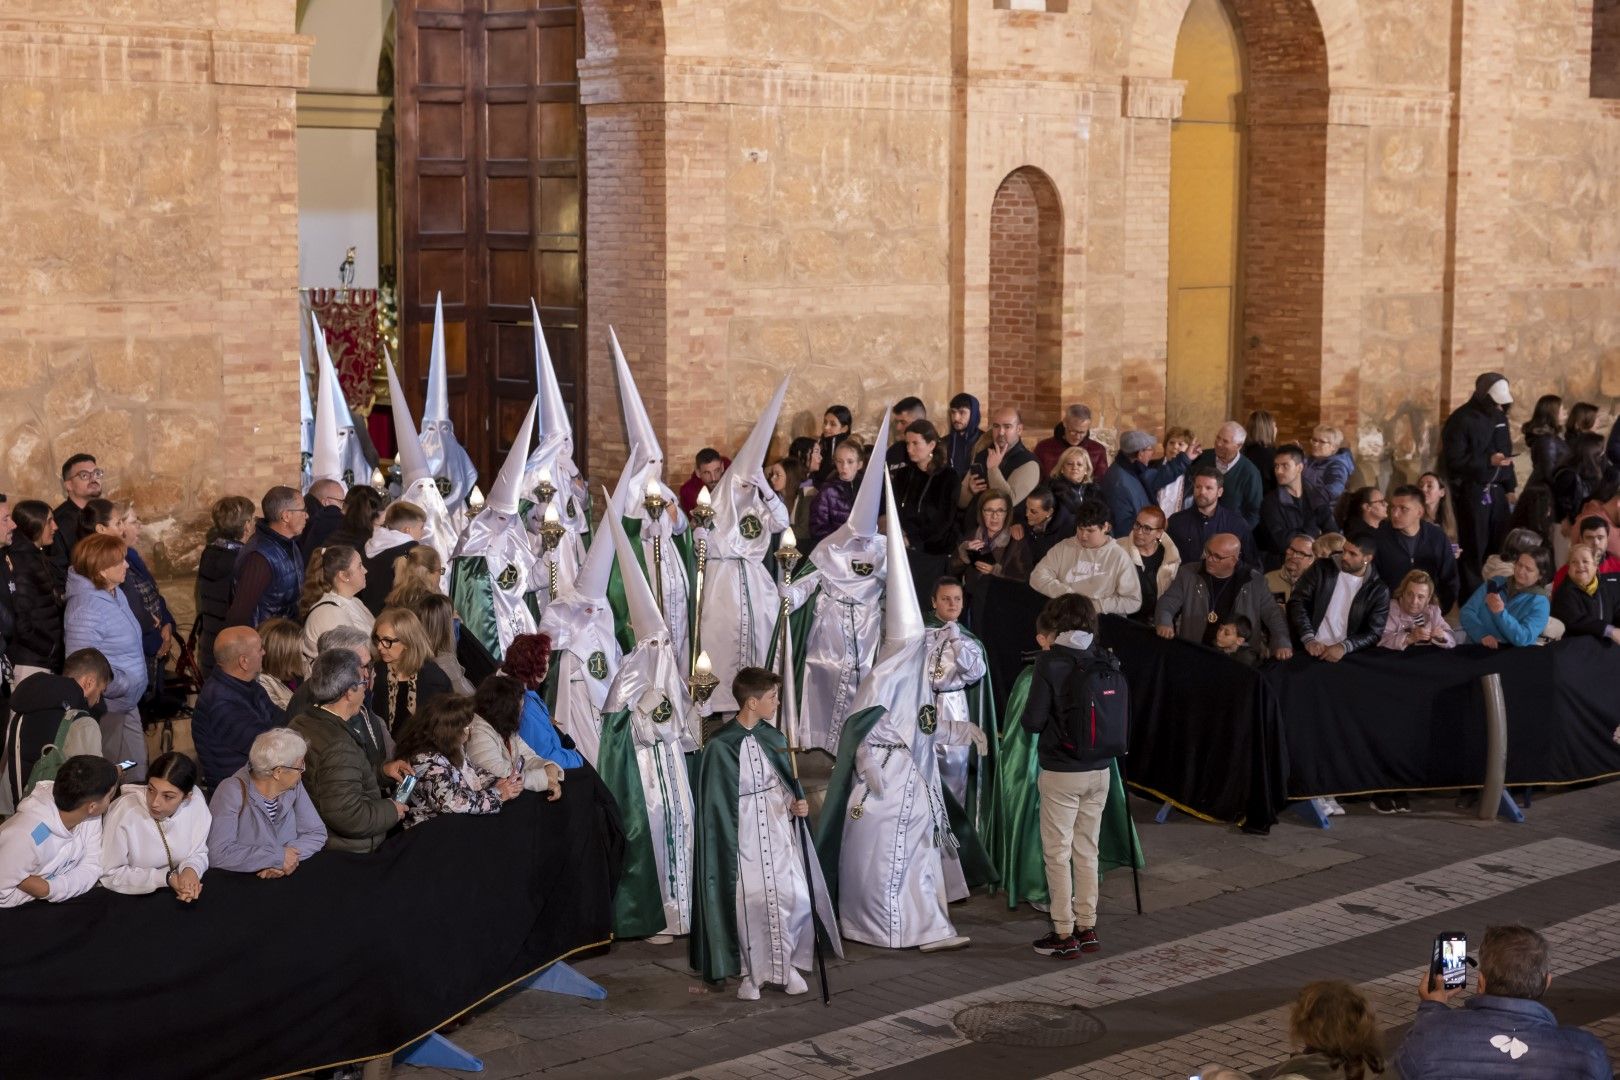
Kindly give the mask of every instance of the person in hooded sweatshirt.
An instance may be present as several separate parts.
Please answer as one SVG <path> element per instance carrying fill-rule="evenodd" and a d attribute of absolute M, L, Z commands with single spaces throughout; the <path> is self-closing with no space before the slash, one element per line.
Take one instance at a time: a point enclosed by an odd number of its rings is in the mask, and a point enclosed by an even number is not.
<path fill-rule="evenodd" d="M 0 816 L 12 814 L 25 795 L 29 776 L 49 745 L 58 747 L 65 757 L 102 754 L 101 728 L 89 710 L 97 705 L 113 676 L 106 658 L 93 648 L 73 653 L 64 660 L 62 676 L 40 671 L 18 683 L 9 701 L 4 738 L 4 772 L 0 779 Z"/>
<path fill-rule="evenodd" d="M 1482 584 L 1485 557 L 1498 550 L 1508 530 L 1509 508 L 1508 495 L 1518 486 L 1512 461 L 1513 447 L 1507 412 L 1513 400 L 1506 378 L 1498 372 L 1486 372 L 1477 378 L 1473 395 L 1447 417 L 1441 432 L 1442 456 L 1456 514 L 1461 553 L 1458 562 L 1465 594 Z"/>
<path fill-rule="evenodd" d="M 60 902 L 81 895 L 95 886 L 102 873 L 102 817 L 118 794 L 119 771 L 110 761 L 93 755 L 77 755 L 64 762 L 53 781 L 41 781 L 22 802 L 17 813 L 0 826 L 0 908 L 16 907 L 33 900 Z"/>
<path fill-rule="evenodd" d="M 104 756 L 111 761 L 132 760 L 131 779 L 144 778 L 147 752 L 138 706 L 149 681 L 142 626 L 120 587 L 129 569 L 124 541 L 115 536 L 97 533 L 86 536 L 75 545 L 66 585 L 67 600 L 64 618 L 64 647 L 69 653 L 89 648 L 98 650 L 112 667 L 113 677 L 102 697 L 106 710 L 101 722 Z"/>
<path fill-rule="evenodd" d="M 410 502 L 397 500 L 387 508 L 381 525 L 366 542 L 363 555 L 366 574 L 364 587 L 358 596 L 374 617 L 387 605 L 386 600 L 395 585 L 395 561 L 423 543 L 428 521 L 426 511 Z"/>
<path fill-rule="evenodd" d="M 980 427 L 981 407 L 979 400 L 973 394 L 959 393 L 950 400 L 948 413 L 949 430 L 943 441 L 947 464 L 961 479 L 965 479 L 971 469 L 978 445 L 985 433 Z"/>
<path fill-rule="evenodd" d="M 200 896 L 203 876 L 209 865 L 208 841 L 212 820 L 208 805 L 197 785 L 199 773 L 196 763 L 185 754 L 169 750 L 150 763 L 146 784 L 123 784 L 122 793 L 105 815 L 102 827 L 102 886 L 114 892 L 137 896 L 168 888 L 182 902 L 192 902 Z"/>

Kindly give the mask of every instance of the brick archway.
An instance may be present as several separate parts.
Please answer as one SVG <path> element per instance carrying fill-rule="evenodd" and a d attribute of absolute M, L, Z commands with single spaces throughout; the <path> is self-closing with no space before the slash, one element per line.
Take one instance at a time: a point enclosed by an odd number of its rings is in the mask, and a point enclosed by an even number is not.
<path fill-rule="evenodd" d="M 1063 231 L 1061 203 L 1054 183 L 1040 170 L 1027 165 L 1008 173 L 998 188 L 991 205 L 989 246 L 988 409 L 1009 406 L 1020 407 L 1027 422 L 1042 424 L 1060 412 L 1062 327 Z"/>

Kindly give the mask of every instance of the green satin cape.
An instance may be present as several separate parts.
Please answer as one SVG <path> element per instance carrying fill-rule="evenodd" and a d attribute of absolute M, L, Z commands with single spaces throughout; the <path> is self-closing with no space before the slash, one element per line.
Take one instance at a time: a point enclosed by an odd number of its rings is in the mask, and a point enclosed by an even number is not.
<path fill-rule="evenodd" d="M 618 804 L 625 834 L 625 850 L 622 875 L 614 901 L 614 935 L 619 938 L 642 938 L 663 932 L 667 921 L 660 888 L 654 846 L 657 840 L 651 835 L 632 730 L 630 709 L 604 714 L 597 768 L 598 774 Z"/>
<path fill-rule="evenodd" d="M 995 806 L 988 841 L 1010 909 L 1027 900 L 1046 904 L 1050 901 L 1040 840 L 1037 737 L 1023 729 L 1021 720 L 1034 670 L 1029 666 L 1017 677 L 1008 700 L 1005 727 L 1000 737 Z M 1110 766 L 1110 788 L 1102 819 L 1099 838 L 1099 878 L 1112 868 L 1146 865 L 1129 809 L 1117 762 Z"/>
<path fill-rule="evenodd" d="M 802 799 L 802 789 L 793 777 L 784 736 L 770 724 L 762 721 L 750 730 L 732 719 L 706 742 L 699 756 L 698 781 L 694 795 L 697 823 L 693 861 L 694 897 L 689 952 L 690 964 L 710 983 L 741 973 L 736 923 L 737 853 L 738 849 L 739 745 L 751 733 L 789 790 Z"/>

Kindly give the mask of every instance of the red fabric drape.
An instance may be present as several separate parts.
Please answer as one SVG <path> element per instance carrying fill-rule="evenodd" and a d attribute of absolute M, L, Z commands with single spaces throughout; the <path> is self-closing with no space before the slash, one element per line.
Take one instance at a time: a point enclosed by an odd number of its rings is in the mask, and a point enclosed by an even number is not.
<path fill-rule="evenodd" d="M 371 375 L 382 359 L 382 346 L 377 324 L 379 295 L 376 289 L 351 289 L 341 292 L 336 289 L 310 289 L 307 294 L 309 305 L 325 334 L 329 351 L 351 410 L 363 414 L 373 406 L 374 392 Z"/>

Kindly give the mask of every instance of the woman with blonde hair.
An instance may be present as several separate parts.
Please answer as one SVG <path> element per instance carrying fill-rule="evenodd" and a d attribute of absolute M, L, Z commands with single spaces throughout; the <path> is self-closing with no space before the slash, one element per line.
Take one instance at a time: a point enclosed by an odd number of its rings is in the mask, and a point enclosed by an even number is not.
<path fill-rule="evenodd" d="M 412 607 L 418 598 L 423 595 L 443 592 L 441 585 L 443 570 L 443 560 L 435 549 L 427 545 L 418 545 L 395 559 L 393 565 L 394 583 L 386 598 L 385 607 Z"/>
<path fill-rule="evenodd" d="M 295 690 L 307 676 L 308 668 L 303 652 L 303 629 L 290 619 L 272 618 L 261 623 L 257 629 L 264 652 L 261 672 L 257 680 L 277 708 L 286 710 Z"/>
<path fill-rule="evenodd" d="M 420 621 L 431 647 L 433 660 L 449 677 L 454 693 L 470 697 L 475 691 L 456 654 L 456 617 L 451 599 L 440 593 L 427 593 L 418 596 L 410 608 Z"/>
<path fill-rule="evenodd" d="M 1435 599 L 1436 586 L 1433 578 L 1424 570 L 1412 570 L 1406 574 L 1395 590 L 1386 623 L 1378 646 L 1401 652 L 1409 647 L 1426 645 L 1442 648 L 1452 648 L 1456 643 L 1454 635 Z"/>
<path fill-rule="evenodd" d="M 1261 476 L 1263 494 L 1276 488 L 1274 464 L 1278 441 L 1278 427 L 1275 417 L 1269 411 L 1258 409 L 1250 413 L 1245 425 L 1247 436 L 1240 450 L 1241 454 L 1253 463 Z"/>
<path fill-rule="evenodd" d="M 373 649 L 375 656 L 371 708 L 383 720 L 396 740 L 423 704 L 439 696 L 452 693 L 451 681 L 434 660 L 432 646 L 417 616 L 406 608 L 388 607 L 378 615 L 372 630 Z"/>
<path fill-rule="evenodd" d="M 1370 1003 L 1357 988 L 1343 981 L 1325 980 L 1305 985 L 1291 1008 L 1289 1022 L 1290 1039 L 1303 1052 L 1254 1075 L 1259 1080 L 1363 1080 L 1385 1071 L 1379 1022 Z M 1199 1071 L 1202 1080 L 1249 1080 L 1248 1074 L 1209 1064 Z"/>
<path fill-rule="evenodd" d="M 1069 522 L 1073 520 L 1081 504 L 1096 494 L 1097 487 L 1094 481 L 1093 464 L 1089 453 L 1084 446 L 1072 446 L 1066 448 L 1057 459 L 1047 483 L 1058 506 L 1058 513 Z"/>
<path fill-rule="evenodd" d="M 1323 502 L 1334 506 L 1344 493 L 1355 467 L 1353 456 L 1344 446 L 1343 430 L 1330 425 L 1322 424 L 1315 427 L 1306 447 L 1308 455 L 1305 465 L 1304 484 L 1315 491 Z"/>

